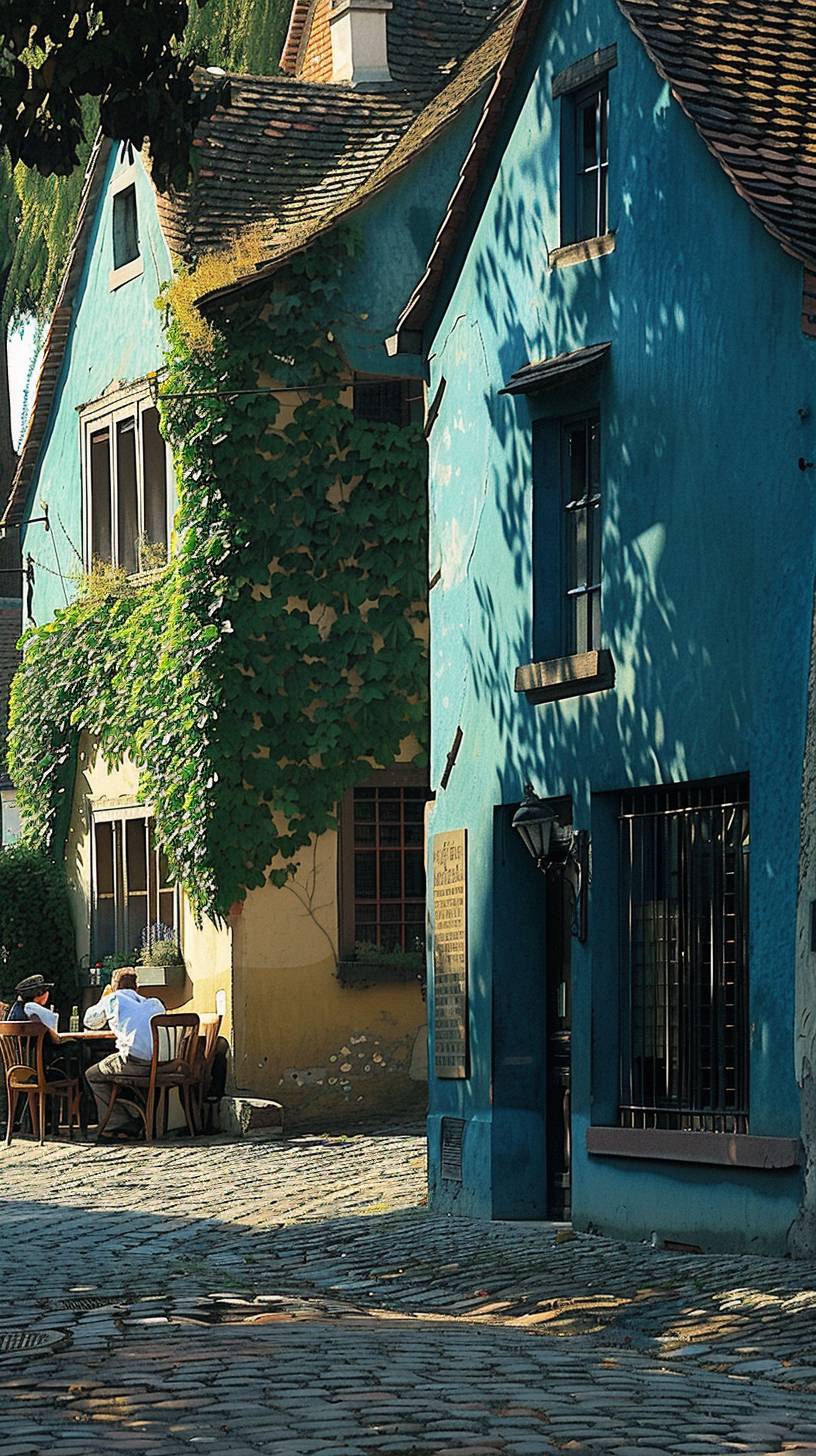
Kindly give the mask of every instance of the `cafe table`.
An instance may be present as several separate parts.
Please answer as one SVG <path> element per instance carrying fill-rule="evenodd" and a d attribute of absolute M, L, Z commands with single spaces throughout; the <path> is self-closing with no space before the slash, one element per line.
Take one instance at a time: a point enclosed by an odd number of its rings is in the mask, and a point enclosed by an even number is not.
<path fill-rule="evenodd" d="M 84 1078 L 84 1073 L 87 1068 L 111 1053 L 116 1044 L 116 1034 L 110 1030 L 85 1031 L 51 1033 L 55 1042 L 66 1051 L 66 1060 L 71 1059 L 76 1069 L 75 1073 L 80 1079 L 82 1094 L 80 1106 L 80 1126 L 83 1134 L 87 1128 L 89 1121 L 96 1118 L 96 1105 Z"/>

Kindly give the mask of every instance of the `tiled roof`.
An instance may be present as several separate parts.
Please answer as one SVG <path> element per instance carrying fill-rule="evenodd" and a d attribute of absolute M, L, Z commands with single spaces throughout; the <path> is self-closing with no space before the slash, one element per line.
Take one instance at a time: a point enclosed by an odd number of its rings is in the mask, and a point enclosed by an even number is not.
<path fill-rule="evenodd" d="M 459 68 L 452 81 L 413 117 L 396 141 L 391 144 L 379 164 L 361 181 L 338 198 L 335 206 L 324 211 L 300 209 L 296 199 L 292 210 L 296 219 L 288 227 L 269 227 L 269 251 L 264 262 L 255 272 L 224 289 L 217 290 L 203 301 L 208 302 L 233 292 L 263 277 L 277 268 L 284 259 L 305 246 L 320 233 L 324 232 L 365 202 L 415 159 L 453 118 L 492 80 L 510 49 L 524 0 L 511 0 L 500 20 L 489 31 L 484 41 L 471 52 Z"/>
<path fill-rule="evenodd" d="M 86 245 L 94 222 L 97 202 L 104 177 L 112 143 L 98 136 L 88 162 L 74 235 L 59 293 L 44 344 L 33 407 L 7 504 L 0 520 L 0 525 L 18 525 L 22 522 L 27 496 L 34 477 L 39 453 L 47 432 L 51 409 L 60 377 L 70 334 L 74 295 L 84 267 Z"/>
<path fill-rule="evenodd" d="M 171 251 L 187 262 L 228 243 L 251 225 L 270 236 L 270 258 L 279 255 L 282 235 L 292 227 L 301 230 L 320 219 L 336 218 L 339 209 L 371 178 L 436 93 L 466 68 L 459 60 L 475 47 L 493 18 L 508 8 L 507 0 L 396 0 L 388 17 L 391 66 L 396 82 L 381 88 L 356 88 L 348 84 L 318 84 L 286 76 L 266 78 L 241 76 L 231 77 L 231 104 L 200 125 L 196 136 L 197 176 L 190 190 L 158 199 L 160 220 Z M 433 101 L 425 122 L 435 131 Z"/>
<path fill-rule="evenodd" d="M 617 0 L 620 7 L 658 69 L 743 198 L 787 251 L 809 264 L 816 264 L 816 0 Z"/>
<path fill-rule="evenodd" d="M 317 86 L 281 77 L 267 78 L 235 77 L 231 79 L 232 105 L 218 110 L 199 127 L 195 140 L 198 160 L 196 181 L 188 192 L 156 197 L 160 219 L 169 247 L 179 257 L 189 261 L 228 243 L 251 226 L 262 226 L 272 237 L 293 224 L 332 213 L 343 199 L 355 191 L 389 153 L 414 118 L 422 102 L 401 92 L 357 92 L 350 86 Z"/>

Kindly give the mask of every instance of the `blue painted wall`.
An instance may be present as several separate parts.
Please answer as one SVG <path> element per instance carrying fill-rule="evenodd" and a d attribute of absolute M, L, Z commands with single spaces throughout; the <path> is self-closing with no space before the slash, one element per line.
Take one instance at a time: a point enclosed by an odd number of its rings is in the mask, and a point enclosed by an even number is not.
<path fill-rule="evenodd" d="M 136 188 L 141 252 L 144 259 L 144 274 L 111 291 L 108 280 L 113 267 L 111 182 L 123 168 L 117 147 L 112 147 L 107 176 L 87 248 L 85 265 L 75 298 L 72 328 L 45 444 L 26 513 L 27 518 L 42 515 L 42 502 L 48 502 L 52 531 L 48 535 L 39 524 L 25 528 L 22 550 L 34 557 L 36 578 L 33 617 L 40 626 L 76 592 L 76 576 L 83 568 L 75 552 L 82 549 L 80 428 L 77 410 L 101 397 L 112 385 L 133 383 L 162 365 L 162 314 L 153 306 L 163 284 L 171 275 L 170 255 L 159 225 L 153 189 L 140 160 L 136 160 Z"/>
<path fill-rule="evenodd" d="M 497 176 L 471 204 L 478 224 L 449 267 L 447 291 L 428 337 L 432 396 L 442 376 L 448 382 L 431 440 L 431 572 L 442 571 L 432 595 L 432 781 L 438 792 L 430 831 L 468 827 L 471 1076 L 464 1082 L 432 1082 L 429 1128 L 432 1190 L 436 1204 L 484 1216 L 542 1217 L 544 1210 L 543 898 L 512 839 L 508 819 L 528 777 L 543 796 L 571 795 L 575 824 L 592 832 L 594 853 L 589 942 L 573 947 L 573 1205 L 575 1223 L 644 1238 L 652 1231 L 704 1244 L 781 1249 L 800 1200 L 800 1176 L 588 1157 L 584 1137 L 590 1123 L 614 1123 L 617 1103 L 617 920 L 615 792 L 626 786 L 694 780 L 749 770 L 751 799 L 750 1022 L 750 1121 L 755 1134 L 798 1136 L 799 1106 L 793 1060 L 794 944 L 801 780 L 816 532 L 814 488 L 797 460 L 814 457 L 816 397 L 816 347 L 799 333 L 803 273 L 753 217 L 676 105 L 612 0 L 557 0 L 547 13 L 496 152 Z M 515 667 L 533 660 L 531 515 L 534 476 L 532 425 L 536 415 L 567 416 L 592 400 L 601 407 L 603 474 L 603 638 L 618 668 L 613 691 L 533 706 L 513 688 Z M 559 245 L 559 103 L 551 97 L 552 74 L 615 41 L 619 65 L 610 73 L 609 212 L 617 246 L 610 256 L 558 270 L 548 268 L 548 250 Z M 497 393 L 524 362 L 611 339 L 610 361 L 596 385 L 529 402 Z M 440 1118 L 445 1114 L 467 1117 L 462 1188 L 439 1177 Z M 437 787 L 458 724 L 465 736 L 446 791 Z M 538 586 L 547 591 L 549 562 L 538 559 Z"/>
<path fill-rule="evenodd" d="M 171 258 L 158 221 L 153 188 L 141 162 L 137 159 L 137 201 L 144 274 L 111 292 L 108 278 L 113 265 L 111 180 L 121 169 L 115 147 L 88 246 L 83 276 L 77 292 L 71 336 L 37 477 L 27 507 L 27 518 L 42 515 L 42 501 L 48 502 L 52 534 L 33 524 L 24 533 L 24 552 L 31 552 L 35 561 L 34 621 L 43 625 L 74 591 L 81 564 L 73 548 L 82 546 L 80 429 L 77 409 L 100 398 L 112 385 L 133 383 L 161 366 L 164 349 L 161 311 L 154 306 L 162 285 L 171 277 Z M 389 359 L 384 344 L 398 310 L 424 263 L 454 183 L 479 110 L 478 103 L 464 111 L 437 142 L 355 215 L 354 223 L 362 232 L 362 248 L 345 270 L 342 316 L 335 321 L 340 342 L 351 368 L 367 374 L 422 373 L 422 360 Z"/>

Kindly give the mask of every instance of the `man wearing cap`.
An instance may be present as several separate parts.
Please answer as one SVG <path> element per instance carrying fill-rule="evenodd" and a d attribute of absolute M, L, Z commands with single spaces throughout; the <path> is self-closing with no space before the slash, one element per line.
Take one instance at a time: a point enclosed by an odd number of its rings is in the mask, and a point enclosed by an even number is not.
<path fill-rule="evenodd" d="M 54 983 L 47 982 L 41 974 L 36 974 L 23 979 L 15 988 L 18 997 L 9 1009 L 6 1020 L 17 1022 L 38 1019 L 52 1031 L 57 1032 L 59 1023 L 59 1014 L 48 1007 L 50 993 L 54 988 Z"/>

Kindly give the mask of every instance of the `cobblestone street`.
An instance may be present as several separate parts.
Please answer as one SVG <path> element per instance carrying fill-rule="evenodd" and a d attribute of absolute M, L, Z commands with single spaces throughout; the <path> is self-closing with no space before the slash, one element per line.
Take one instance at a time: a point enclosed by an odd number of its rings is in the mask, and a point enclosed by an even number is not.
<path fill-rule="evenodd" d="M 420 1134 L 385 1131 L 358 1137 L 300 1136 L 281 1142 L 180 1142 L 151 1148 L 15 1144 L 1 1152 L 4 1273 L 0 1314 L 0 1450 L 3 1456 L 40 1456 L 56 1444 L 60 1455 L 275 1452 L 277 1456 L 362 1456 L 366 1453 L 543 1456 L 550 1452 L 673 1453 L 816 1451 L 816 1268 L 786 1261 L 675 1254 L 588 1237 L 573 1238 L 544 1225 L 482 1225 L 430 1216 L 424 1208 L 424 1143 Z"/>

